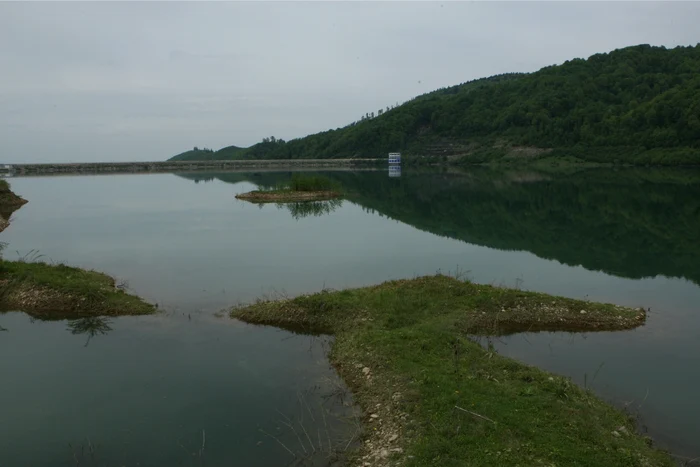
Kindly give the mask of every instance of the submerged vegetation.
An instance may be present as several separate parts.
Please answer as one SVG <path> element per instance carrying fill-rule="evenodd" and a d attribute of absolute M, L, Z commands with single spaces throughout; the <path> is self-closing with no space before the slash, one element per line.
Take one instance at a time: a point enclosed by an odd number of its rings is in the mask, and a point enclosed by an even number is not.
<path fill-rule="evenodd" d="M 292 202 L 306 202 L 337 199 L 342 196 L 338 183 L 326 177 L 315 175 L 310 175 L 294 174 L 289 181 L 277 184 L 274 189 L 257 190 L 247 193 L 237 195 L 236 198 L 253 202 L 260 203 L 275 202 L 279 203 Z"/>
<path fill-rule="evenodd" d="M 636 434 L 631 418 L 598 399 L 595 395 L 563 378 L 498 355 L 492 347 L 485 348 L 474 341 L 474 335 L 495 335 L 520 331 L 579 330 L 603 331 L 634 328 L 645 322 L 644 310 L 567 299 L 548 295 L 474 284 L 445 276 L 438 276 L 388 282 L 377 286 L 341 291 L 326 291 L 289 300 L 264 301 L 231 310 L 231 316 L 252 323 L 273 325 L 301 332 L 335 334 L 336 340 L 329 356 L 365 411 L 367 438 L 357 454 L 357 465 L 457 466 L 538 465 L 673 466 L 670 456 L 649 446 L 648 440 Z"/>
<path fill-rule="evenodd" d="M 272 137 L 248 148 L 225 148 L 216 152 L 190 152 L 173 158 L 269 159 L 385 157 L 388 152 L 402 150 L 410 163 L 411 155 L 426 156 L 439 161 L 478 163 L 500 160 L 536 160 L 542 157 L 575 157 L 581 160 L 602 163 L 675 165 L 700 163 L 700 46 L 670 48 L 639 45 L 547 67 L 531 74 L 513 73 L 485 78 L 438 90 L 415 98 L 401 105 L 372 112 L 344 127 L 288 141 Z"/>
<path fill-rule="evenodd" d="M 94 316 L 140 315 L 155 312 L 155 307 L 138 297 L 127 293 L 115 283 L 114 279 L 102 273 L 67 266 L 60 264 L 52 265 L 36 261 L 8 261 L 0 259 L 0 311 L 23 311 L 34 317 L 45 319 L 61 319 Z"/>

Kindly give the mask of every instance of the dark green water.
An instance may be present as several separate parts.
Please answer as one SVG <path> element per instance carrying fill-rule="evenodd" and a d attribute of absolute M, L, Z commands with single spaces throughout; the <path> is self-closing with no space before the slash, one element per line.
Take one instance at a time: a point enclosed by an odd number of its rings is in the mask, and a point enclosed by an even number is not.
<path fill-rule="evenodd" d="M 102 270 L 129 282 L 131 289 L 169 311 L 160 317 L 113 319 L 104 335 L 100 323 L 32 322 L 22 313 L 0 314 L 0 352 L 11 357 L 0 361 L 2 412 L 0 416 L 0 465 L 74 465 L 75 446 L 96 445 L 101 465 L 254 465 L 284 465 L 292 459 L 278 443 L 258 430 L 281 435 L 288 444 L 299 443 L 280 421 L 280 413 L 298 414 L 301 394 L 317 416 L 322 406 L 338 420 L 332 429 L 335 440 L 350 439 L 355 428 L 344 420 L 350 409 L 328 395 L 338 388 L 323 356 L 321 341 L 268 328 L 255 328 L 213 315 L 224 307 L 261 297 L 367 285 L 390 279 L 463 270 L 476 282 L 501 284 L 568 296 L 652 308 L 648 325 L 635 331 L 591 334 L 544 333 L 513 336 L 495 341 L 500 352 L 566 375 L 635 412 L 660 444 L 688 457 L 700 456 L 700 408 L 694 392 L 700 381 L 700 241 L 700 173 L 691 171 L 601 170 L 556 175 L 536 172 L 475 170 L 465 173 L 419 173 L 404 169 L 399 178 L 383 172 L 332 172 L 349 193 L 340 205 L 257 206 L 233 199 L 235 194 L 288 179 L 288 173 L 19 178 L 12 181 L 14 190 L 31 201 L 14 214 L 14 222 L 0 237 L 9 244 L 3 256 L 11 260 L 35 248 L 52 260 Z M 87 329 L 96 333 L 85 347 L 89 333 L 71 333 Z M 203 430 L 207 434 L 203 458 L 200 454 Z"/>

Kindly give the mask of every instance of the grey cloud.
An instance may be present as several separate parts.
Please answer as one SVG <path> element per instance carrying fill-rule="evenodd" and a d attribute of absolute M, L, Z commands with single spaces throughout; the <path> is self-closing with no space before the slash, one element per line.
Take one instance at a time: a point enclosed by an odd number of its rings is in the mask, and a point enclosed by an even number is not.
<path fill-rule="evenodd" d="M 533 71 L 547 65 L 639 43 L 671 46 L 697 44 L 700 4 L 663 2 L 459 3 L 364 2 L 284 3 L 0 3 L 0 160 L 5 161 L 98 160 L 161 159 L 196 145 L 217 148 L 231 144 L 250 145 L 270 134 L 287 139 L 343 125 L 364 114 L 437 88 L 493 74 L 514 71 Z"/>

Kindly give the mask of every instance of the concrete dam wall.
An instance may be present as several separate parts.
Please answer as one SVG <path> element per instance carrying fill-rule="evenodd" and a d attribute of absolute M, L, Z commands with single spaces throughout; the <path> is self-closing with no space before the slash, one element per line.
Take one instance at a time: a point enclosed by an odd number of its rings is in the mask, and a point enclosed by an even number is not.
<path fill-rule="evenodd" d="M 84 163 L 32 164 L 17 164 L 0 166 L 0 172 L 17 176 L 63 174 L 99 174 L 116 173 L 181 172 L 235 170 L 279 169 L 279 170 L 299 168 L 324 168 L 355 167 L 373 165 L 385 161 L 383 159 L 286 159 L 284 160 L 236 160 L 214 161 L 168 161 L 146 162 L 106 162 Z"/>

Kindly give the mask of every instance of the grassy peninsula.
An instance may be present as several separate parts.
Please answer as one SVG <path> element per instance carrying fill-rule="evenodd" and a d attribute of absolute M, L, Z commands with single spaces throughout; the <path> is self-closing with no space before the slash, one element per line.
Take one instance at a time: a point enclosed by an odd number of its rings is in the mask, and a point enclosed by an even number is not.
<path fill-rule="evenodd" d="M 86 270 L 59 264 L 53 265 L 41 262 L 13 261 L 0 260 L 0 311 L 23 311 L 34 317 L 44 319 L 68 319 L 93 316 L 108 316 L 148 314 L 155 311 L 155 307 L 136 296 L 127 293 L 117 285 L 113 278 L 100 272 Z"/>
<path fill-rule="evenodd" d="M 365 439 L 356 455 L 355 465 L 458 466 L 532 465 L 585 466 L 674 466 L 670 456 L 651 447 L 648 441 L 637 434 L 632 419 L 566 379 L 498 355 L 493 349 L 476 343 L 473 336 L 489 336 L 524 331 L 574 330 L 583 331 L 606 331 L 635 328 L 646 321 L 645 311 L 477 284 L 439 275 L 344 291 L 328 291 L 286 300 L 260 302 L 231 310 L 231 316 L 250 323 L 272 325 L 307 333 L 329 333 L 337 336 L 329 357 L 365 411 Z"/>
<path fill-rule="evenodd" d="M 15 194 L 11 189 L 9 183 L 5 180 L 0 179 L 0 233 L 9 226 L 11 215 L 23 205 L 28 201 Z"/>
<path fill-rule="evenodd" d="M 256 203 L 278 203 L 319 201 L 336 199 L 342 196 L 339 185 L 334 181 L 326 177 L 315 175 L 310 175 L 294 174 L 289 182 L 278 184 L 274 189 L 264 190 L 257 190 L 237 195 L 236 198 Z"/>
<path fill-rule="evenodd" d="M 15 194 L 11 189 L 9 183 L 5 180 L 0 179 L 0 206 L 20 206 L 27 203 L 27 200 L 24 199 Z"/>
<path fill-rule="evenodd" d="M 343 127 L 288 141 L 271 137 L 248 148 L 230 147 L 217 151 L 196 149 L 176 156 L 172 160 L 223 159 L 269 159 L 381 157 L 392 151 L 403 151 L 408 162 L 414 157 L 461 163 L 480 163 L 498 161 L 535 161 L 541 158 L 567 159 L 576 161 L 613 164 L 700 165 L 700 45 L 670 48 L 639 45 L 594 55 L 586 59 L 576 58 L 559 65 L 545 67 L 535 73 L 511 73 L 475 80 L 422 95 L 397 106 L 376 109 Z"/>

